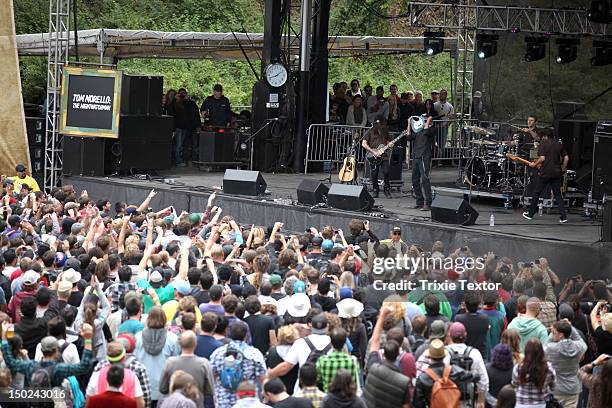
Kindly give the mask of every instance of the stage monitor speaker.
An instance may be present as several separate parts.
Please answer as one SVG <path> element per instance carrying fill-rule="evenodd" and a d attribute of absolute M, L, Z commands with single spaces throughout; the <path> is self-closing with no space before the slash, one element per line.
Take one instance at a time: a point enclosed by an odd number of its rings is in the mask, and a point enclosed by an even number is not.
<path fill-rule="evenodd" d="M 224 193 L 231 194 L 258 196 L 265 194 L 265 192 L 267 185 L 260 172 L 258 171 L 226 169 L 223 180 L 223 189 Z"/>
<path fill-rule="evenodd" d="M 556 122 L 569 119 L 587 119 L 585 109 L 585 104 L 580 102 L 562 101 L 560 102 L 554 102 L 554 118 Z"/>
<path fill-rule="evenodd" d="M 157 76 L 140 76 L 124 75 L 122 79 L 121 112 L 123 114 L 161 116 L 161 98 L 163 91 L 163 77 Z"/>
<path fill-rule="evenodd" d="M 162 170 L 172 168 L 172 145 L 173 117 L 167 116 L 121 115 L 120 120 L 119 139 L 108 139 L 106 148 L 107 154 L 105 169 L 108 175 L 120 171 L 135 170 Z"/>
<path fill-rule="evenodd" d="M 592 162 L 593 154 L 593 143 L 596 126 L 596 122 L 584 120 L 570 119 L 572 120 L 559 120 L 557 130 L 558 136 L 561 140 L 564 147 L 570 158 L 568 168 L 575 171 L 583 166 Z"/>
<path fill-rule="evenodd" d="M 234 161 L 234 132 L 232 131 L 217 132 L 211 131 L 200 132 L 199 149 L 199 161 L 209 163 L 229 163 Z"/>
<path fill-rule="evenodd" d="M 103 138 L 83 138 L 68 136 L 63 137 L 63 175 L 76 176 L 80 175 L 87 176 L 103 176 L 105 173 L 105 144 L 106 140 Z"/>
<path fill-rule="evenodd" d="M 370 211 L 374 205 L 374 200 L 367 190 L 366 187 L 362 186 L 343 184 L 332 184 L 328 193 L 328 205 L 334 208 L 352 211 Z"/>
<path fill-rule="evenodd" d="M 431 205 L 431 218 L 436 221 L 448 224 L 466 225 L 474 225 L 477 219 L 479 214 L 467 201 L 462 198 L 440 195 L 437 194 Z"/>
<path fill-rule="evenodd" d="M 398 182 L 402 182 L 402 166 L 405 159 L 405 148 L 397 148 L 391 150 L 391 155 L 389 165 L 389 179 L 391 183 Z"/>
<path fill-rule="evenodd" d="M 326 203 L 326 197 L 330 189 L 324 184 L 317 180 L 308 179 L 304 179 L 300 184 L 297 189 L 297 193 L 298 203 L 302 204 L 311 205 L 315 205 L 319 203 Z"/>
<path fill-rule="evenodd" d="M 608 134 L 600 133 L 598 132 L 595 137 L 595 142 L 593 160 L 592 183 L 592 198 L 598 200 L 603 199 L 604 195 L 611 199 L 612 195 L 612 133 Z M 610 129 L 612 132 L 612 124 Z"/>
<path fill-rule="evenodd" d="M 603 208 L 603 214 L 602 235 L 602 242 L 612 242 L 612 200 L 605 202 Z"/>

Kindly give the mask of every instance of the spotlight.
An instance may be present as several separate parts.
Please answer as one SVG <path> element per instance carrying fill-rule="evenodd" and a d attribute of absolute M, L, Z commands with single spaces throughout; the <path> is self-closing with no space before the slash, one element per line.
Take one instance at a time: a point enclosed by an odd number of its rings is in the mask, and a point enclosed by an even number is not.
<path fill-rule="evenodd" d="M 612 0 L 592 0 L 589 11 L 587 15 L 588 19 L 594 22 L 604 24 L 608 24 L 612 23 Z"/>
<path fill-rule="evenodd" d="M 546 45 L 548 42 L 548 38 L 538 37 L 525 37 L 526 49 L 526 53 L 524 59 L 528 62 L 532 62 L 541 60 L 545 57 L 546 53 Z"/>
<path fill-rule="evenodd" d="M 476 54 L 479 59 L 485 59 L 496 55 L 497 51 L 497 43 L 499 36 L 497 35 L 485 34 L 477 34 L 476 39 Z"/>
<path fill-rule="evenodd" d="M 441 53 L 444 49 L 444 40 L 445 32 L 424 32 L 424 50 L 427 56 L 432 56 Z"/>
<path fill-rule="evenodd" d="M 612 42 L 608 41 L 593 41 L 593 56 L 591 59 L 591 66 L 602 66 L 612 64 Z"/>
<path fill-rule="evenodd" d="M 556 40 L 556 43 L 558 47 L 558 53 L 556 57 L 556 63 L 561 64 L 569 63 L 575 61 L 577 57 L 577 48 L 581 41 L 577 39 L 565 39 L 561 38 Z"/>

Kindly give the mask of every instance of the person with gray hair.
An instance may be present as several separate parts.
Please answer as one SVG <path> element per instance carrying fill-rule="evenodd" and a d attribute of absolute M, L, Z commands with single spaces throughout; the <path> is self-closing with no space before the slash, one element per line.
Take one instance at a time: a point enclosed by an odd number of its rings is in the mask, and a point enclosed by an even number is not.
<path fill-rule="evenodd" d="M 159 387 L 161 393 L 167 395 L 170 390 L 170 385 L 172 374 L 178 370 L 182 370 L 194 377 L 198 387 L 199 393 L 197 407 L 214 407 L 214 386 L 212 369 L 208 360 L 195 355 L 195 350 L 197 342 L 195 333 L 191 331 L 185 331 L 180 335 L 179 342 L 182 351 L 180 356 L 170 357 L 166 362 L 162 372 Z"/>

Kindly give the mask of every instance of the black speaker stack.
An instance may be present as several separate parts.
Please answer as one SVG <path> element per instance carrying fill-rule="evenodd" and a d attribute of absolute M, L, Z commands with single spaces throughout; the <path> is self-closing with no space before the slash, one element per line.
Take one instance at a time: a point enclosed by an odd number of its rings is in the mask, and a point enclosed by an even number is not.
<path fill-rule="evenodd" d="M 35 179 L 41 188 L 44 184 L 45 145 L 45 118 L 39 117 L 26 117 L 26 130 L 28 138 L 28 143 L 31 166 L 29 170 L 31 172 L 31 176 Z"/>
<path fill-rule="evenodd" d="M 432 220 L 448 224 L 463 225 L 465 226 L 474 225 L 477 219 L 479 214 L 467 201 L 462 198 L 440 195 L 437 194 L 431 205 L 431 216 Z"/>
<path fill-rule="evenodd" d="M 172 145 L 173 117 L 161 115 L 161 98 L 163 90 L 163 77 L 134 76 L 124 75 L 122 86 L 121 112 L 118 139 L 94 138 L 64 137 L 63 141 L 64 156 L 63 171 L 64 175 L 75 175 L 98 176 L 129 172 L 170 169 L 172 162 Z"/>
<path fill-rule="evenodd" d="M 612 121 L 602 121 L 598 123 L 594 140 L 592 183 L 592 199 L 600 200 L 607 196 L 607 201 L 612 201 Z"/>

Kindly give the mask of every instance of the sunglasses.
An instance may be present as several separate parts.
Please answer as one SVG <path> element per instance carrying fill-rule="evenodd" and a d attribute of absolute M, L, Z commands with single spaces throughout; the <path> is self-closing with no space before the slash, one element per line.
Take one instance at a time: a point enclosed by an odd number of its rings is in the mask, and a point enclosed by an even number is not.
<path fill-rule="evenodd" d="M 393 235 L 401 235 L 401 232 L 393 232 Z"/>

